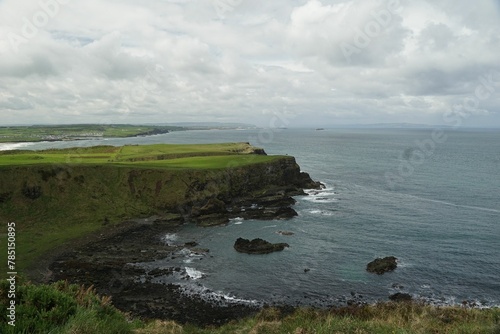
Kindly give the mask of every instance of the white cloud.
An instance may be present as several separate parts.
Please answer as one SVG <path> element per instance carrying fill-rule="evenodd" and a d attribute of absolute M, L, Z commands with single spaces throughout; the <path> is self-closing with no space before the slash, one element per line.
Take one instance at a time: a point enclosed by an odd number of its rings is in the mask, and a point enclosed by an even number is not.
<path fill-rule="evenodd" d="M 268 125 L 271 113 L 287 111 L 292 117 L 290 126 L 359 123 L 395 122 L 443 123 L 442 115 L 476 91 L 488 75 L 495 74 L 488 82 L 488 99 L 482 99 L 467 121 L 472 125 L 500 126 L 500 85 L 498 56 L 500 49 L 500 6 L 494 0 L 486 0 L 474 3 L 464 0 L 418 1 L 398 0 L 356 1 L 322 0 L 232 1 L 221 16 L 214 5 L 224 0 L 196 1 L 122 1 L 2 0 L 0 4 L 0 109 L 3 124 L 50 122 L 159 122 L 199 120 L 214 121 L 238 121 Z"/>

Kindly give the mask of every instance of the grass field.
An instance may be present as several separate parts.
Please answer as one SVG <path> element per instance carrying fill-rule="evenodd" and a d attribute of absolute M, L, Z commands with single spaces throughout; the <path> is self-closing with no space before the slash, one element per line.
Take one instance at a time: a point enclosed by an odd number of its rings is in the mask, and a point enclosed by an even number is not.
<path fill-rule="evenodd" d="M 84 148 L 75 148 L 55 150 L 33 151 L 0 151 L 0 166 L 54 165 L 65 164 L 76 164 L 80 165 L 91 164 L 104 164 L 130 167 L 134 166 L 144 168 L 148 167 L 155 168 L 207 168 L 211 169 L 232 167 L 261 162 L 268 162 L 274 160 L 277 156 L 272 156 L 251 154 L 255 148 L 246 143 L 229 143 L 225 144 L 185 145 L 160 144 L 152 145 L 136 145 L 119 147 L 109 146 L 100 146 Z"/>
<path fill-rule="evenodd" d="M 51 125 L 19 126 L 8 126 L 0 127 L 0 143 L 11 142 L 27 142 L 52 141 L 78 139 L 93 138 L 105 138 L 128 137 L 165 133 L 170 131 L 185 130 L 182 127 L 170 126 L 134 125 L 81 124 L 80 124 L 78 125 Z"/>

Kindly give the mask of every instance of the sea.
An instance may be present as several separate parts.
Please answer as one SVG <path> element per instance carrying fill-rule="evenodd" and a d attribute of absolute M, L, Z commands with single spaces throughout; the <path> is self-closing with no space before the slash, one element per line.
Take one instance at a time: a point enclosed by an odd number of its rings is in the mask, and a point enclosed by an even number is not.
<path fill-rule="evenodd" d="M 275 129 L 179 131 L 155 136 L 119 139 L 9 144 L 1 144 L 1 149 L 40 149 L 79 146 L 167 143 L 196 143 L 247 142 L 265 149 L 266 153 L 294 156 L 302 170 L 325 185 L 324 189 L 296 197 L 298 217 L 288 220 L 267 221 L 234 219 L 224 226 L 204 228 L 188 224 L 158 237 L 161 242 L 180 245 L 195 240 L 207 252 L 184 249 L 176 256 L 142 265 L 147 268 L 181 267 L 186 276 L 157 277 L 158 283 L 178 283 L 187 294 L 196 294 L 210 299 L 217 295 L 228 303 L 279 304 L 326 306 L 344 305 L 353 300 L 369 303 L 388 300 L 389 296 L 398 292 L 411 294 L 415 299 L 437 305 L 471 305 L 477 307 L 500 306 L 500 130 L 471 129 Z M 271 242 L 286 242 L 291 246 L 280 252 L 263 255 L 249 255 L 236 252 L 232 246 L 238 237 L 250 239 L 262 238 Z M 381 276 L 367 272 L 366 265 L 375 258 L 397 256 L 398 268 Z M 284 236 L 280 231 L 293 232 Z"/>

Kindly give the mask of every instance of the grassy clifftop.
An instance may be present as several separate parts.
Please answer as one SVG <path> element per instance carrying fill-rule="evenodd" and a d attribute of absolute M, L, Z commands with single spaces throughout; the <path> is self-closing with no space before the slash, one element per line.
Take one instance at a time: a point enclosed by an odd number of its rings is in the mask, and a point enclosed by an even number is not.
<path fill-rule="evenodd" d="M 209 201 L 228 204 L 241 197 L 297 183 L 301 177 L 300 169 L 292 156 L 267 156 L 263 151 L 246 143 L 195 145 L 159 145 L 115 147 L 109 146 L 39 151 L 9 151 L 0 153 L 0 221 L 17 223 L 18 268 L 27 268 L 40 255 L 70 240 L 129 219 L 156 215 L 168 219 L 172 217 L 189 221 L 194 208 L 206 205 Z M 5 263 L 1 263 L 0 270 L 4 270 Z M 5 228 L 0 237 L 5 239 Z"/>
<path fill-rule="evenodd" d="M 36 151 L 8 151 L 0 152 L 0 166 L 52 165 L 56 164 L 87 165 L 92 164 L 135 167 L 188 168 L 222 168 L 268 161 L 275 159 L 275 157 L 267 156 L 262 149 L 256 148 L 247 143 L 228 143 L 224 144 L 186 145 L 157 144 L 153 145 L 132 145 L 119 147 L 113 146 L 102 146 Z"/>

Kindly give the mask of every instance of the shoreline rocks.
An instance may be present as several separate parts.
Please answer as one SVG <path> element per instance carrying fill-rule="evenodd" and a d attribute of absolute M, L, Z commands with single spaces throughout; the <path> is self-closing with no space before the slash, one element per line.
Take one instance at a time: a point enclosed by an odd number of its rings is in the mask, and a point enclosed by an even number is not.
<path fill-rule="evenodd" d="M 240 238 L 238 238 L 234 245 L 235 250 L 242 253 L 255 254 L 266 254 L 278 251 L 285 250 L 283 249 L 290 246 L 286 243 L 278 243 L 274 244 L 266 241 L 262 239 L 258 238 L 251 240 Z"/>
<path fill-rule="evenodd" d="M 411 302 L 413 298 L 412 297 L 410 294 L 404 293 L 399 293 L 399 292 L 389 296 L 389 299 L 394 302 Z"/>

